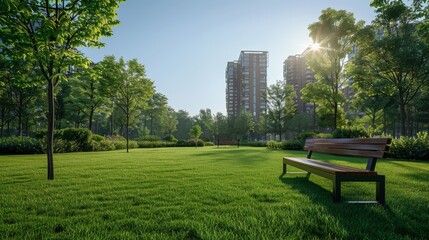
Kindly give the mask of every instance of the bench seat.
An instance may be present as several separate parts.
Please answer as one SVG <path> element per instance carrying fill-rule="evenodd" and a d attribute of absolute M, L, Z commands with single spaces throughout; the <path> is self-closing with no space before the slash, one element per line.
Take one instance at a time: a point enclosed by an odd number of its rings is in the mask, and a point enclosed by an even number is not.
<path fill-rule="evenodd" d="M 359 138 L 355 139 L 307 139 L 305 144 L 304 149 L 308 151 L 307 158 L 283 157 L 283 175 L 287 174 L 287 164 L 306 171 L 308 176 L 311 173 L 327 178 L 333 181 L 333 201 L 338 203 L 341 199 L 341 186 L 342 182 L 376 182 L 376 201 L 381 204 L 385 205 L 385 176 L 377 173 L 375 169 L 377 158 L 384 158 L 385 154 L 388 150 L 391 139 L 385 138 Z M 362 169 L 325 162 L 311 159 L 313 151 L 317 152 L 340 155 L 353 156 L 368 157 L 366 169 Z"/>

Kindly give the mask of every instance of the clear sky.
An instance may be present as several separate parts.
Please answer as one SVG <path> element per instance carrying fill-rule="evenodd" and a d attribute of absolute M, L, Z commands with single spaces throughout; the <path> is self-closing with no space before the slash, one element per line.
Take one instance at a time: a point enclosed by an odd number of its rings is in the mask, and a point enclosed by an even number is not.
<path fill-rule="evenodd" d="M 177 110 L 182 109 L 188 111 L 192 116 L 198 114 L 200 109 L 210 108 L 213 114 L 217 112 L 226 113 L 225 98 L 225 69 L 228 61 L 237 60 L 241 50 L 269 50 L 268 85 L 272 84 L 277 80 L 282 80 L 283 62 L 289 55 L 299 54 L 312 42 L 308 35 L 308 25 L 318 20 L 322 10 L 330 7 L 338 10 L 343 9 L 353 13 L 356 19 L 369 23 L 375 18 L 374 9 L 369 6 L 371 0 L 128 0 L 120 5 L 118 16 L 121 24 L 114 28 L 114 36 L 101 40 L 106 43 L 106 47 L 99 49 L 84 49 L 83 52 L 95 62 L 102 60 L 105 55 L 114 55 L 118 58 L 122 57 L 126 60 L 137 58 L 141 64 L 145 64 L 147 77 L 154 81 L 157 91 L 167 96 L 170 106 Z"/>

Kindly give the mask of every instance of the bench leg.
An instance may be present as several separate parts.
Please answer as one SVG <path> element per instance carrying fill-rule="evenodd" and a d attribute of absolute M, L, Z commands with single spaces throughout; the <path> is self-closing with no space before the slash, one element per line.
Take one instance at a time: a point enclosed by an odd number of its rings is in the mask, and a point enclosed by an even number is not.
<path fill-rule="evenodd" d="M 286 174 L 287 167 L 285 163 L 283 163 L 283 174 Z"/>
<path fill-rule="evenodd" d="M 341 181 L 339 179 L 335 178 L 333 182 L 333 202 L 335 202 L 336 203 L 341 201 Z"/>
<path fill-rule="evenodd" d="M 376 182 L 376 199 L 380 204 L 384 205 L 385 203 L 385 178 L 384 176 L 380 176 L 380 180 Z"/>

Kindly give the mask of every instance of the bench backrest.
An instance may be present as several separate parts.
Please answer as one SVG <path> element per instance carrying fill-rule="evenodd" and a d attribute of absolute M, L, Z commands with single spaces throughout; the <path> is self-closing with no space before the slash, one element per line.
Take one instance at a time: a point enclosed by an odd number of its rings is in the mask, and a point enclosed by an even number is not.
<path fill-rule="evenodd" d="M 374 171 L 377 159 L 378 158 L 385 158 L 386 154 L 389 149 L 389 145 L 392 139 L 389 138 L 344 138 L 340 139 L 307 139 L 304 148 L 305 150 L 309 151 L 307 157 L 310 158 L 313 151 L 316 152 L 350 156 L 368 157 L 367 171 L 368 170 Z"/>

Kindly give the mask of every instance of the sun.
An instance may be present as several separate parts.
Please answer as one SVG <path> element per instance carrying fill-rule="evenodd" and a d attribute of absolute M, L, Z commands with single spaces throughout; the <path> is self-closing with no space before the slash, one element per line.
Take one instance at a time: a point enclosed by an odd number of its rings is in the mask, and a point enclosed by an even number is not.
<path fill-rule="evenodd" d="M 320 49 L 320 45 L 317 43 L 312 43 L 314 44 L 310 44 L 312 45 L 310 46 L 312 51 L 318 51 Z"/>

